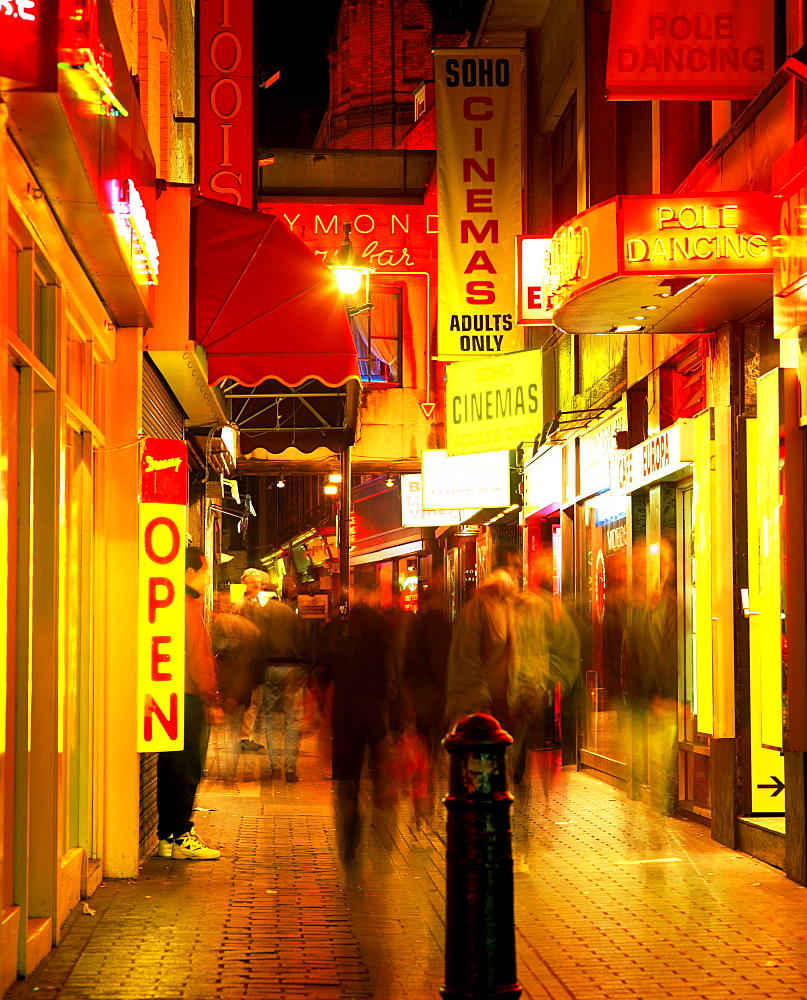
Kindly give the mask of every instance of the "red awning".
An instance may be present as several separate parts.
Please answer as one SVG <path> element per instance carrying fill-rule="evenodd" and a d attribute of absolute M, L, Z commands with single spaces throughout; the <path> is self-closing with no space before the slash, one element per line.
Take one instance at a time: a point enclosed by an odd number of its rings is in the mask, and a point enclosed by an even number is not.
<path fill-rule="evenodd" d="M 228 379 L 250 387 L 272 378 L 292 388 L 314 378 L 329 387 L 341 386 L 352 379 L 360 380 L 357 354 L 342 298 L 330 270 L 277 217 L 209 199 L 194 199 L 196 263 L 194 296 L 196 341 L 206 349 L 211 386 Z"/>

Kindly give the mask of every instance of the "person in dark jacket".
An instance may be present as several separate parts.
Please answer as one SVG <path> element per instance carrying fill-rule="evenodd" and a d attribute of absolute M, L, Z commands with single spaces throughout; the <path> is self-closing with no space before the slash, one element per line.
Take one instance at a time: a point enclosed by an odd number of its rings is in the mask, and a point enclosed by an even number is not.
<path fill-rule="evenodd" d="M 346 624 L 335 618 L 326 628 L 326 634 L 320 648 L 325 648 L 333 679 L 332 721 L 333 739 L 332 773 L 334 784 L 339 857 L 346 866 L 354 861 L 361 834 L 359 794 L 365 751 L 369 749 L 375 804 L 385 805 L 385 755 L 389 747 L 391 731 L 400 732 L 400 698 L 394 669 L 392 629 L 385 617 L 368 604 L 365 593 L 352 606 Z"/>
<path fill-rule="evenodd" d="M 185 652 L 184 745 L 183 750 L 160 752 L 157 765 L 158 856 L 189 860 L 211 860 L 220 858 L 220 852 L 205 845 L 193 828 L 192 815 L 196 791 L 202 776 L 208 743 L 208 708 L 220 709 L 221 700 L 211 642 L 202 616 L 201 597 L 210 582 L 209 566 L 202 549 L 190 545 L 186 550 L 185 601 Z"/>

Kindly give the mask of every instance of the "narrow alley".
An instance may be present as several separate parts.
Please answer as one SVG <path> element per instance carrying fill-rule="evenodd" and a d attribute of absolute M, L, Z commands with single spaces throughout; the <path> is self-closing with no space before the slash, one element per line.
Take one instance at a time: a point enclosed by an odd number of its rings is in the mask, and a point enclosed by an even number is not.
<path fill-rule="evenodd" d="M 17 981 L 5 1000 L 36 996 L 66 1000 L 360 1000 L 424 1000 L 437 997 L 443 980 L 445 831 L 442 805 L 432 826 L 417 825 L 405 796 L 393 812 L 371 811 L 368 789 L 364 797 L 368 821 L 355 871 L 343 873 L 337 860 L 328 755 L 319 752 L 317 733 L 309 733 L 303 741 L 298 785 L 271 779 L 265 753 L 235 753 L 232 741 L 213 734 L 206 777 L 197 797 L 196 827 L 206 842 L 222 850 L 221 861 L 195 862 L 147 858 L 136 881 L 105 881 L 87 904 L 79 904 L 66 923 L 62 942 L 27 980 Z M 806 890 L 762 862 L 719 846 L 698 823 L 659 817 L 593 775 L 561 767 L 555 751 L 531 753 L 529 782 L 517 788 L 513 824 L 518 971 L 526 1000 L 616 1000 L 620 998 L 708 1000 L 730 997 L 781 1000 L 807 996 Z"/>

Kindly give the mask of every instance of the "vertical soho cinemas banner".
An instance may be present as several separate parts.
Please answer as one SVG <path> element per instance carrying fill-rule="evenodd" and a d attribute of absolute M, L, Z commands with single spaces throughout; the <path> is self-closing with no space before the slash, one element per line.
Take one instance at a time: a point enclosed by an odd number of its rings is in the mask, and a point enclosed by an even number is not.
<path fill-rule="evenodd" d="M 514 240 L 522 231 L 522 124 L 523 52 L 519 49 L 444 49 L 434 51 L 438 144 L 437 174 L 438 182 L 438 357 L 447 361 L 479 355 L 493 355 L 523 349 L 523 332 L 517 327 L 514 288 Z"/>
<path fill-rule="evenodd" d="M 187 478 L 187 456 L 185 441 L 146 438 L 141 459 L 141 496 L 139 521 L 137 752 L 176 750 L 183 749 L 184 740 L 185 596 L 185 557 Z"/>
<path fill-rule="evenodd" d="M 252 0 L 198 0 L 199 73 L 198 94 L 199 123 L 198 134 L 198 155 L 200 190 L 203 196 L 248 208 L 255 206 L 254 96 L 253 9 Z"/>

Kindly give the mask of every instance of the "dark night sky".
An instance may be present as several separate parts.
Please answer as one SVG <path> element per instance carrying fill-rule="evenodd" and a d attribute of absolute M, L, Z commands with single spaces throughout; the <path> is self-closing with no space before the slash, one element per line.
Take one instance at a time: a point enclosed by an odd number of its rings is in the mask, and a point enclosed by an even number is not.
<path fill-rule="evenodd" d="M 262 66 L 272 66 L 281 71 L 280 80 L 267 89 L 259 91 L 258 146 L 263 149 L 310 146 L 327 105 L 329 76 L 326 52 L 334 27 L 340 0 L 256 0 L 256 34 L 258 61 Z M 309 110 L 309 133 L 306 137 L 303 118 Z"/>

